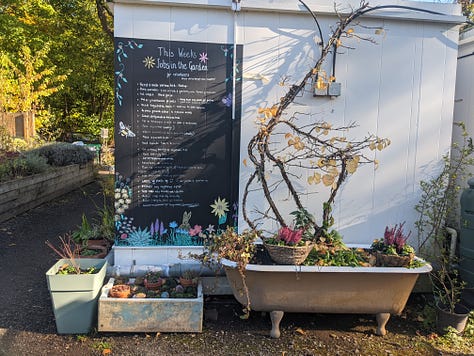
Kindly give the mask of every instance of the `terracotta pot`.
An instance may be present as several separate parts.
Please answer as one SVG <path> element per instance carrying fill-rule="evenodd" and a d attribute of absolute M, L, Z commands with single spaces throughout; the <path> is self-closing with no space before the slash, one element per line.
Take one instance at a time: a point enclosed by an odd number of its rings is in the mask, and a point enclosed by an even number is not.
<path fill-rule="evenodd" d="M 94 239 L 92 240 L 87 240 L 86 246 L 89 248 L 93 247 L 94 246 L 102 246 L 108 249 L 110 246 L 110 242 L 104 239 Z"/>
<path fill-rule="evenodd" d="M 179 283 L 184 287 L 196 286 L 198 282 L 197 278 L 190 279 L 186 279 L 182 277 L 179 278 Z"/>
<path fill-rule="evenodd" d="M 129 285 L 119 284 L 121 285 L 116 285 L 112 287 L 109 293 L 109 296 L 112 298 L 127 298 L 129 297 L 131 292 L 130 287 Z"/>
<path fill-rule="evenodd" d="M 449 326 L 453 327 L 460 335 L 463 332 L 466 326 L 470 310 L 465 306 L 461 304 L 457 304 L 455 307 L 454 313 L 451 313 L 447 307 L 442 304 L 436 304 L 437 314 L 437 331 L 441 334 L 447 333 L 445 329 Z"/>
<path fill-rule="evenodd" d="M 158 290 L 162 285 L 166 283 L 166 279 L 162 278 L 159 278 L 157 282 L 148 282 L 148 280 L 146 279 L 144 279 L 144 284 L 147 289 L 152 290 Z"/>

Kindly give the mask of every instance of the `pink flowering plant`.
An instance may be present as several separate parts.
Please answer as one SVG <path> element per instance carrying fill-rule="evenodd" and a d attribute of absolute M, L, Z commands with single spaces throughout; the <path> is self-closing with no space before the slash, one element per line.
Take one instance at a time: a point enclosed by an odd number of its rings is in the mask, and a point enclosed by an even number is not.
<path fill-rule="evenodd" d="M 383 253 L 391 255 L 408 255 L 414 253 L 414 248 L 406 243 L 411 234 L 411 230 L 407 235 L 403 230 L 405 222 L 401 223 L 402 224 L 397 224 L 393 227 L 385 227 L 384 238 L 374 240 L 371 247 L 374 250 Z"/>
<path fill-rule="evenodd" d="M 271 244 L 280 245 L 293 246 L 297 246 L 304 245 L 304 242 L 302 240 L 303 233 L 303 229 L 296 229 L 286 226 L 280 228 L 277 234 L 273 237 L 266 240 L 267 243 Z"/>

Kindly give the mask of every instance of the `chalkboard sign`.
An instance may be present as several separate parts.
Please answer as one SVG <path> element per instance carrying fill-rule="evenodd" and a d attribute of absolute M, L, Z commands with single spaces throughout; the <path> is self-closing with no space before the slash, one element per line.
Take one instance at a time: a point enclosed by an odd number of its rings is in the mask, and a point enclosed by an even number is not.
<path fill-rule="evenodd" d="M 236 66 L 235 73 L 241 73 L 242 46 L 235 48 L 231 44 L 201 43 L 115 38 L 115 98 L 115 154 L 117 175 L 115 185 L 115 218 L 117 230 L 116 243 L 120 245 L 192 245 L 202 243 L 203 235 L 237 223 L 238 174 L 240 137 L 241 77 L 233 78 L 234 55 Z"/>

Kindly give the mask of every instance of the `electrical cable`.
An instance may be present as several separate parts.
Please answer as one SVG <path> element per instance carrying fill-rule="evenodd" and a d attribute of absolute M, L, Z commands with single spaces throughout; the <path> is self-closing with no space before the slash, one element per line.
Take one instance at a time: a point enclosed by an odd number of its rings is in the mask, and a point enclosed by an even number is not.
<path fill-rule="evenodd" d="M 300 0 L 299 1 L 306 9 L 312 16 L 314 20 L 315 21 L 319 32 L 320 40 L 321 42 L 318 44 L 322 47 L 324 47 L 324 41 L 322 31 L 319 23 L 313 11 L 309 8 L 307 4 L 304 3 L 304 1 Z"/>

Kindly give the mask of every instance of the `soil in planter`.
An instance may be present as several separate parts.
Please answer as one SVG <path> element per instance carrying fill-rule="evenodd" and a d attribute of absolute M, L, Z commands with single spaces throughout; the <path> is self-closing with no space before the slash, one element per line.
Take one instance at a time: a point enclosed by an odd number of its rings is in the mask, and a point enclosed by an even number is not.
<path fill-rule="evenodd" d="M 183 286 L 179 283 L 179 279 L 171 278 L 167 278 L 165 283 L 156 290 L 147 289 L 144 284 L 143 278 L 139 277 L 135 278 L 120 277 L 114 280 L 114 286 L 119 285 L 130 285 L 130 291 L 129 298 L 197 298 L 197 286 Z"/>

